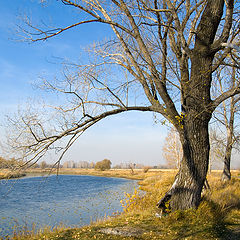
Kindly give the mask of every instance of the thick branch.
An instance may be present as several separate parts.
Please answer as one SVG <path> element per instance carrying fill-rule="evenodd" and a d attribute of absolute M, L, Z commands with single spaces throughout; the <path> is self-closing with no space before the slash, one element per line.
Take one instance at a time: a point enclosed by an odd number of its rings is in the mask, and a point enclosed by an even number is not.
<path fill-rule="evenodd" d="M 231 97 L 235 95 L 240 93 L 240 87 L 238 83 L 238 86 L 227 91 L 222 94 L 214 100 L 210 104 L 208 109 L 212 111 L 213 112 L 217 106 L 221 104 L 222 102 Z"/>
<path fill-rule="evenodd" d="M 220 50 L 222 47 L 222 43 L 226 43 L 229 37 L 230 32 L 232 25 L 233 18 L 234 0 L 231 0 L 227 1 L 229 2 L 225 1 L 226 5 L 226 11 L 225 22 L 223 28 L 222 33 L 219 39 L 214 42 L 211 47 L 211 50 L 214 51 Z"/>
<path fill-rule="evenodd" d="M 209 0 L 204 10 L 199 24 L 197 28 L 196 37 L 196 41 L 194 49 L 198 51 L 209 51 L 209 48 L 213 42 L 223 13 L 224 0 Z"/>

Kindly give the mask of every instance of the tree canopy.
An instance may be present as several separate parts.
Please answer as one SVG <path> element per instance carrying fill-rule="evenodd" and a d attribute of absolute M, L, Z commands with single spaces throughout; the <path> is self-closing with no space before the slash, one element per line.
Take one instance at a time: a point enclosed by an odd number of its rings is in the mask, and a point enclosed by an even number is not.
<path fill-rule="evenodd" d="M 73 24 L 66 26 L 50 27 L 45 24 L 34 25 L 29 18 L 25 18 L 25 24 L 22 28 L 25 39 L 33 42 L 50 39 L 84 24 L 99 23 L 108 25 L 115 36 L 102 42 L 93 44 L 89 49 L 91 59 L 86 64 L 76 65 L 66 72 L 61 80 L 49 80 L 43 79 L 43 88 L 67 95 L 66 103 L 54 107 L 54 111 L 44 111 L 45 116 L 41 117 L 36 110 L 23 113 L 16 121 L 12 120 L 17 129 L 10 139 L 15 149 L 21 150 L 28 161 L 38 161 L 49 149 L 56 148 L 56 144 L 59 140 L 68 137 L 68 142 L 65 147 L 60 149 L 63 153 L 58 160 L 58 164 L 66 152 L 84 131 L 106 117 L 128 111 L 147 111 L 159 113 L 175 127 L 179 134 L 183 152 L 183 158 L 173 186 L 159 204 L 160 208 L 166 199 L 171 199 L 171 209 L 184 209 L 198 206 L 201 198 L 201 191 L 207 174 L 209 155 L 209 143 L 208 124 L 216 107 L 228 98 L 240 93 L 239 81 L 234 85 L 215 96 L 211 96 L 211 88 L 216 76 L 216 70 L 221 66 L 227 68 L 233 65 L 239 70 L 239 2 L 231 0 L 173 0 L 136 0 L 132 1 L 116 0 L 103 1 L 99 0 L 61 0 L 60 4 L 64 4 L 66 8 L 72 8 L 79 11 L 79 19 L 73 19 Z M 232 56 L 229 63 L 227 56 Z"/>

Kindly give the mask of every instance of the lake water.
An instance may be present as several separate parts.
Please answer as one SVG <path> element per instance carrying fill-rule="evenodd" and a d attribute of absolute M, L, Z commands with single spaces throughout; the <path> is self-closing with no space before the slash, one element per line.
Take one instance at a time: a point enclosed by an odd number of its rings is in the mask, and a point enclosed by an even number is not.
<path fill-rule="evenodd" d="M 122 210 L 120 200 L 124 198 L 124 192 L 132 192 L 137 185 L 136 181 L 118 178 L 113 178 L 89 176 L 63 175 L 57 176 L 54 175 L 46 177 L 32 177 L 19 179 L 5 180 L 0 180 L 0 236 L 4 236 L 12 233 L 14 227 L 26 226 L 30 229 L 35 223 L 37 228 L 40 228 L 47 225 L 53 227 L 62 224 L 69 226 L 83 226 L 95 220 Z"/>

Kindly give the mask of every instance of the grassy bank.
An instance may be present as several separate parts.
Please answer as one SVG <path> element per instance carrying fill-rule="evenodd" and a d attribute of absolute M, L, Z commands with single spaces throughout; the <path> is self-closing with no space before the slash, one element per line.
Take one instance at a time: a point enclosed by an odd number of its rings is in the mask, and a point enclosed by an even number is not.
<path fill-rule="evenodd" d="M 137 191 L 132 195 L 126 195 L 126 199 L 122 201 L 124 207 L 124 211 L 121 215 L 102 220 L 85 227 L 77 229 L 60 228 L 52 231 L 46 229 L 34 235 L 31 231 L 26 234 L 25 230 L 22 237 L 20 232 L 13 238 L 17 240 L 24 239 L 51 239 L 55 240 L 72 239 L 86 240 L 91 239 L 107 239 L 111 240 L 118 239 L 150 239 L 177 239 L 222 239 L 240 239 L 240 179 L 234 178 L 228 183 L 222 183 L 220 180 L 220 173 L 212 173 L 208 178 L 211 189 L 210 191 L 205 191 L 202 202 L 197 210 L 177 211 L 169 214 L 161 218 L 156 217 L 157 210 L 155 206 L 157 202 L 164 194 L 171 185 L 174 178 L 175 173 L 163 171 L 156 173 L 151 171 L 146 174 L 144 179 L 140 182 L 142 190 L 146 191 L 146 195 L 142 198 Z M 233 174 L 237 176 L 237 172 Z"/>
<path fill-rule="evenodd" d="M 18 178 L 26 176 L 26 173 L 24 172 L 12 172 L 9 170 L 1 170 L 0 173 L 0 180 L 3 179 L 7 179 Z"/>
<path fill-rule="evenodd" d="M 125 178 L 129 179 L 142 180 L 148 177 L 157 176 L 163 172 L 172 172 L 176 173 L 176 170 L 168 169 L 151 169 L 146 172 L 145 173 L 143 169 L 134 169 L 133 173 L 130 169 L 112 169 L 103 171 L 92 169 L 87 169 L 67 168 L 60 168 L 58 174 L 75 175 L 88 175 L 106 177 L 110 177 Z M 50 173 L 52 174 L 56 174 L 58 170 L 54 169 L 43 169 L 45 170 L 39 169 L 27 169 L 26 172 L 28 174 L 33 174 L 46 175 Z"/>

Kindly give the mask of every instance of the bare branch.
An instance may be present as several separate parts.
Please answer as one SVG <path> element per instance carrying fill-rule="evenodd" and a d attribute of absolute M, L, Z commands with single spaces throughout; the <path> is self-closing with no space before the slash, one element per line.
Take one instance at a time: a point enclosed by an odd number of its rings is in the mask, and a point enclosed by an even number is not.
<path fill-rule="evenodd" d="M 229 1 L 225 1 L 226 8 L 226 12 L 225 21 L 223 28 L 222 33 L 219 39 L 214 42 L 211 47 L 212 51 L 216 51 L 220 49 L 221 47 L 225 46 L 225 44 L 227 41 L 229 37 L 231 28 L 232 27 L 233 15 L 234 4 L 234 0 L 227 0 Z"/>
<path fill-rule="evenodd" d="M 212 102 L 209 106 L 209 110 L 214 111 L 216 107 L 227 99 L 235 95 L 240 93 L 240 83 L 237 83 L 239 84 L 235 87 L 223 93 Z"/>

